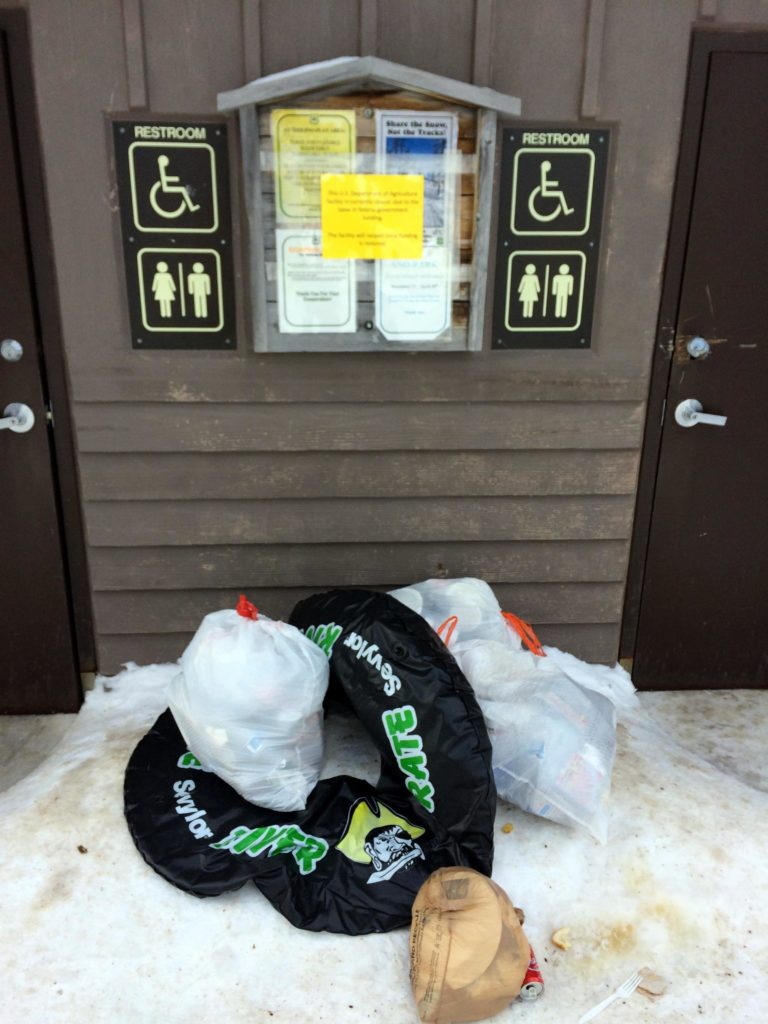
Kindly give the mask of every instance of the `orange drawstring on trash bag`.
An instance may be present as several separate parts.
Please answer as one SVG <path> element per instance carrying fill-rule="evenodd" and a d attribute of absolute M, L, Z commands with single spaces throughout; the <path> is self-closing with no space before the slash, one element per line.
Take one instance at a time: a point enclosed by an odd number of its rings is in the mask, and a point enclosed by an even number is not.
<path fill-rule="evenodd" d="M 512 613 L 502 611 L 502 616 L 508 624 L 518 635 L 527 648 L 534 654 L 542 657 L 546 656 L 542 646 L 530 624 Z"/>

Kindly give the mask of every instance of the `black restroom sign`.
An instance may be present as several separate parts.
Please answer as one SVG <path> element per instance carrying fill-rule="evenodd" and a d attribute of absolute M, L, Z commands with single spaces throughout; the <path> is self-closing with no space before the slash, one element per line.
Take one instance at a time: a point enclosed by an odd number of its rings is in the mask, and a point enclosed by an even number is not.
<path fill-rule="evenodd" d="M 564 128 L 516 126 L 503 132 L 492 348 L 589 348 L 591 337 L 610 139 L 609 128 Z"/>
<path fill-rule="evenodd" d="M 227 126 L 223 121 L 187 122 L 183 123 L 116 121 L 113 128 L 129 309 L 134 348 L 235 348 L 232 242 L 229 188 Z"/>

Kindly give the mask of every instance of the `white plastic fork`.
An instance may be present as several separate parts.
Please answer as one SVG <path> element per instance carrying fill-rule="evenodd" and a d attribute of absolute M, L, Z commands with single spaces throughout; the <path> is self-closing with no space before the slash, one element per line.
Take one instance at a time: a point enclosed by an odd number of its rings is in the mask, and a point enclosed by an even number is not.
<path fill-rule="evenodd" d="M 586 1024 L 597 1016 L 612 1003 L 618 999 L 627 997 L 633 993 L 642 980 L 642 974 L 636 971 L 628 978 L 610 995 L 582 1016 L 579 1020 L 578 1024 Z"/>

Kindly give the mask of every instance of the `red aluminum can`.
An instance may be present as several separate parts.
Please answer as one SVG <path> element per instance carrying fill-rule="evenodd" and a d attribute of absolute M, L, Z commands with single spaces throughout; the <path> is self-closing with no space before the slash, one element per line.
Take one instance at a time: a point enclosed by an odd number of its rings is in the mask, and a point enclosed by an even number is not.
<path fill-rule="evenodd" d="M 520 1000 L 531 1001 L 536 1000 L 542 992 L 544 987 L 542 975 L 534 954 L 532 947 L 530 947 L 530 958 L 528 967 L 519 996 Z"/>

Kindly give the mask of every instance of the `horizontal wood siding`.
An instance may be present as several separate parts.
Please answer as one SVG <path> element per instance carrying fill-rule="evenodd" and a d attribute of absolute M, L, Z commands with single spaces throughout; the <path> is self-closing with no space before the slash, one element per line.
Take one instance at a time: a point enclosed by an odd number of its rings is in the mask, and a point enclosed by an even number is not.
<path fill-rule="evenodd" d="M 452 539 L 446 542 L 416 543 L 306 544 L 265 544 L 158 547 L 99 547 L 92 550 L 91 565 L 93 585 L 99 592 L 132 591 L 242 588 L 249 590 L 290 586 L 299 578 L 309 587 L 385 585 L 386 581 L 470 575 L 492 583 L 524 583 L 533 577 L 545 583 L 621 582 L 627 544 L 624 540 L 512 542 L 458 542 Z"/>
<path fill-rule="evenodd" d="M 213 608 L 234 607 L 243 588 L 237 587 L 229 590 L 194 590 L 181 592 L 155 591 L 99 593 L 97 597 L 95 612 L 100 631 L 108 634 L 163 632 L 176 633 L 194 630 L 204 615 Z M 551 624 L 586 623 L 609 623 L 615 621 L 622 597 L 622 584 L 497 584 L 494 589 L 503 608 L 527 608 L 529 617 L 535 621 Z M 287 617 L 296 603 L 317 592 L 318 588 L 281 588 L 276 590 L 260 587 L 249 592 L 254 602 L 268 615 L 283 618 Z M 374 589 L 391 589 L 393 585 Z"/>
<path fill-rule="evenodd" d="M 630 450 L 573 450 L 495 451 L 290 452 L 220 452 L 214 461 L 205 452 L 161 453 L 83 453 L 80 463 L 84 495 L 90 501 L 257 499 L 370 498 L 389 496 L 395 481 L 398 494 L 413 497 L 456 497 L 632 494 L 637 470 L 637 454 Z"/>
<path fill-rule="evenodd" d="M 81 452 L 275 451 L 381 450 L 427 450 L 636 448 L 640 439 L 644 410 L 639 403 L 471 403 L 387 405 L 380 403 L 242 405 L 193 403 L 116 405 L 97 403 L 79 406 L 77 416 Z"/>
<path fill-rule="evenodd" d="M 100 648 L 102 658 L 117 671 L 123 665 L 129 662 L 144 664 L 175 662 L 181 655 L 192 637 L 191 633 L 152 633 L 142 634 L 100 634 Z M 615 659 L 618 640 L 618 625 L 594 624 L 539 624 L 537 628 L 538 634 L 543 643 L 568 651 L 586 660 L 609 663 Z"/>
<path fill-rule="evenodd" d="M 493 360 L 480 353 L 445 353 L 439 357 L 439 372 L 435 371 L 433 354 L 370 353 L 356 358 L 335 354 L 263 354 L 186 352 L 183 357 L 163 352 L 114 352 L 107 363 L 105 352 L 96 349 L 73 381 L 75 397 L 78 402 L 252 403 L 384 401 L 436 403 L 466 400 L 469 393 L 476 402 L 565 401 L 645 401 L 646 382 L 617 357 L 589 352 L 563 350 L 546 366 L 536 365 L 541 356 L 533 351 L 493 353 Z"/>
<path fill-rule="evenodd" d="M 403 541 L 541 540 L 554 538 L 572 540 L 627 538 L 634 503 L 630 497 L 613 495 L 586 498 L 557 496 L 472 499 L 456 498 L 314 499 L 310 502 L 278 499 L 262 503 L 235 501 L 90 503 L 88 537 L 92 546 L 136 546 L 204 544 L 315 543 L 363 543 L 374 539 L 389 542 Z"/>
<path fill-rule="evenodd" d="M 544 640 L 595 661 L 615 658 L 642 430 L 682 106 L 690 28 L 699 14 L 696 0 L 662 4 L 577 0 L 259 0 L 180 0 L 124 5 L 118 0 L 76 4 L 28 0 L 58 286 L 74 409 L 98 634 L 99 668 L 110 674 L 123 662 L 177 659 L 203 613 L 230 604 L 242 588 L 273 617 L 286 616 L 298 596 L 337 584 L 385 588 L 433 576 L 477 575 L 491 581 L 505 606 L 534 622 Z M 249 77 L 361 51 L 521 97 L 524 118 L 574 123 L 584 113 L 615 124 L 592 347 L 589 351 L 265 354 L 252 351 L 237 119 L 231 119 L 238 346 L 236 353 L 131 351 L 108 117 L 147 102 L 150 115 L 181 118 L 214 113 L 217 93 L 243 86 Z M 759 14 L 752 0 L 731 0 L 717 9 L 733 21 L 755 21 Z M 462 144 L 473 149 L 471 117 Z"/>

